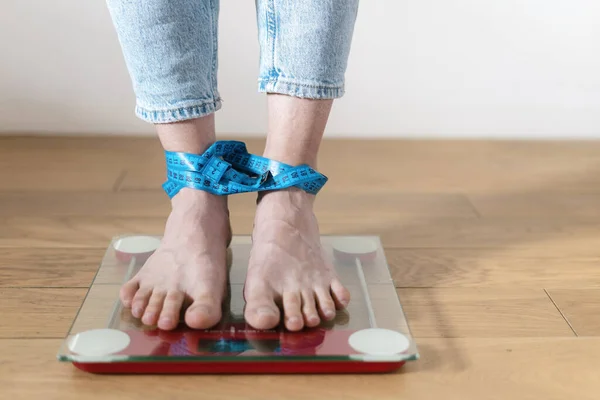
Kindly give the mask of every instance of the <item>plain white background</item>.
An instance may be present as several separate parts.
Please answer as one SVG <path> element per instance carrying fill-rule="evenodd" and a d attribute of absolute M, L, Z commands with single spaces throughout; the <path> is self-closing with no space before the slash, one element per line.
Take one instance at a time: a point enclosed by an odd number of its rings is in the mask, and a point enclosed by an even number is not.
<path fill-rule="evenodd" d="M 598 138 L 600 134 L 600 0 L 362 0 L 355 32 L 347 79 L 347 96 L 336 102 L 327 132 L 328 136 L 386 137 Z M 12 133 L 153 134 L 152 127 L 133 116 L 134 98 L 115 34 L 104 1 L 58 0 L 3 0 L 0 15 L 0 131 Z M 224 108 L 217 114 L 218 132 L 262 136 L 266 123 L 265 97 L 255 92 L 258 57 L 254 0 L 222 0 L 220 23 L 220 89 L 225 99 Z"/>

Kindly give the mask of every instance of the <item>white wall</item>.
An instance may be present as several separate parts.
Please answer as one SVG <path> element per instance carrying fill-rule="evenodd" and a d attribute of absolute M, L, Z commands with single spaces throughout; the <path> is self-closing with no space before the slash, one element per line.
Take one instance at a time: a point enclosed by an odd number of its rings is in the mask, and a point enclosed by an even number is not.
<path fill-rule="evenodd" d="M 388 136 L 600 137 L 600 0 L 362 0 L 358 18 L 348 74 L 347 95 L 336 104 L 329 126 L 329 135 Z M 2 0 L 0 14 L 0 132 L 152 133 L 151 127 L 133 117 L 134 100 L 128 77 L 104 1 L 58 0 Z M 250 0 L 222 0 L 220 52 L 220 89 L 225 99 L 224 109 L 218 113 L 218 131 L 261 135 L 265 128 L 264 97 L 256 93 L 257 50 L 254 2 Z"/>

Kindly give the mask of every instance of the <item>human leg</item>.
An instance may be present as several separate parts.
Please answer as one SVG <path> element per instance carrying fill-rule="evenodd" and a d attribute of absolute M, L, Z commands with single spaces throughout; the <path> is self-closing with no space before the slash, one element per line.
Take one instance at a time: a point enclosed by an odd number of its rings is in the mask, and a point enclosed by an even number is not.
<path fill-rule="evenodd" d="M 259 80 L 259 91 L 268 93 L 268 136 L 264 156 L 291 165 L 307 164 L 316 169 L 318 151 L 334 99 L 344 94 L 344 78 L 358 2 L 354 0 L 317 0 L 301 2 L 290 0 L 259 0 L 257 4 L 261 50 L 261 72 Z M 339 281 L 332 266 L 326 261 L 321 246 L 318 224 L 313 211 L 314 196 L 295 188 L 260 194 L 256 213 L 252 250 L 244 294 L 247 302 L 245 316 L 248 322 L 257 328 L 266 329 L 277 325 L 281 318 L 279 306 L 283 307 L 284 321 L 287 328 L 293 330 L 316 326 L 322 319 L 329 320 L 335 317 L 335 309 L 344 307 L 350 300 L 349 292 Z"/>
<path fill-rule="evenodd" d="M 216 0 L 156 0 L 138 1 L 106 0 L 118 36 L 136 97 L 135 113 L 140 118 L 155 125 L 158 136 L 165 150 L 201 154 L 215 141 L 214 114 L 221 106 L 216 80 L 217 58 L 217 22 L 219 6 Z M 125 307 L 131 308 L 132 314 L 148 325 L 157 325 L 162 329 L 172 329 L 177 326 L 182 308 L 187 308 L 184 321 L 193 328 L 208 328 L 221 319 L 221 302 L 224 295 L 226 282 L 226 248 L 231 236 L 226 198 L 185 188 L 172 198 L 172 210 L 167 221 L 161 245 L 132 279 L 123 285 L 120 297 Z"/>

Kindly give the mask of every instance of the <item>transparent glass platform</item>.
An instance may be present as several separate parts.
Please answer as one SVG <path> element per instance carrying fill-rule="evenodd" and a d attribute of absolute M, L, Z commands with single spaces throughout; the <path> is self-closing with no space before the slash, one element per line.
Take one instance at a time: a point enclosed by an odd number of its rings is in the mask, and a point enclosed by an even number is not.
<path fill-rule="evenodd" d="M 243 317 L 244 303 L 242 293 L 251 245 L 251 236 L 234 236 L 230 247 L 228 264 L 230 269 L 229 295 L 224 306 L 224 316 L 217 326 L 204 330 L 189 329 L 182 320 L 176 330 L 164 331 L 152 326 L 146 326 L 123 307 L 119 299 L 119 291 L 123 283 L 136 274 L 160 240 L 158 236 L 123 235 L 112 240 L 82 305 L 58 353 L 59 361 L 82 363 L 146 363 L 176 361 L 211 363 L 211 362 L 322 361 L 395 363 L 418 359 L 418 352 L 389 271 L 385 255 L 379 238 L 375 236 L 321 236 L 326 259 L 333 264 L 341 280 L 351 293 L 352 299 L 347 309 L 338 311 L 336 318 L 330 322 L 323 322 L 317 327 L 295 332 L 287 331 L 283 325 L 269 330 L 257 330 L 246 324 Z"/>

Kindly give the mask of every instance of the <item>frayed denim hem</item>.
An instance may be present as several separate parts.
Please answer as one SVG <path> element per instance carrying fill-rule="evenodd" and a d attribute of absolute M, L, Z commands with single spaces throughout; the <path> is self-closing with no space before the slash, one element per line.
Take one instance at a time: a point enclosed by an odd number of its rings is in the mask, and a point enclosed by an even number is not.
<path fill-rule="evenodd" d="M 300 98 L 317 99 L 334 99 L 342 97 L 346 93 L 343 85 L 338 86 L 316 85 L 300 83 L 280 78 L 274 79 L 265 78 L 258 81 L 258 91 L 262 93 L 275 93 L 287 95 Z"/>
<path fill-rule="evenodd" d="M 199 118 L 212 114 L 221 109 L 222 105 L 221 99 L 216 99 L 218 100 L 197 105 L 171 109 L 152 110 L 136 105 L 135 110 L 136 116 L 144 121 L 156 124 L 165 123 L 169 123 Z"/>

